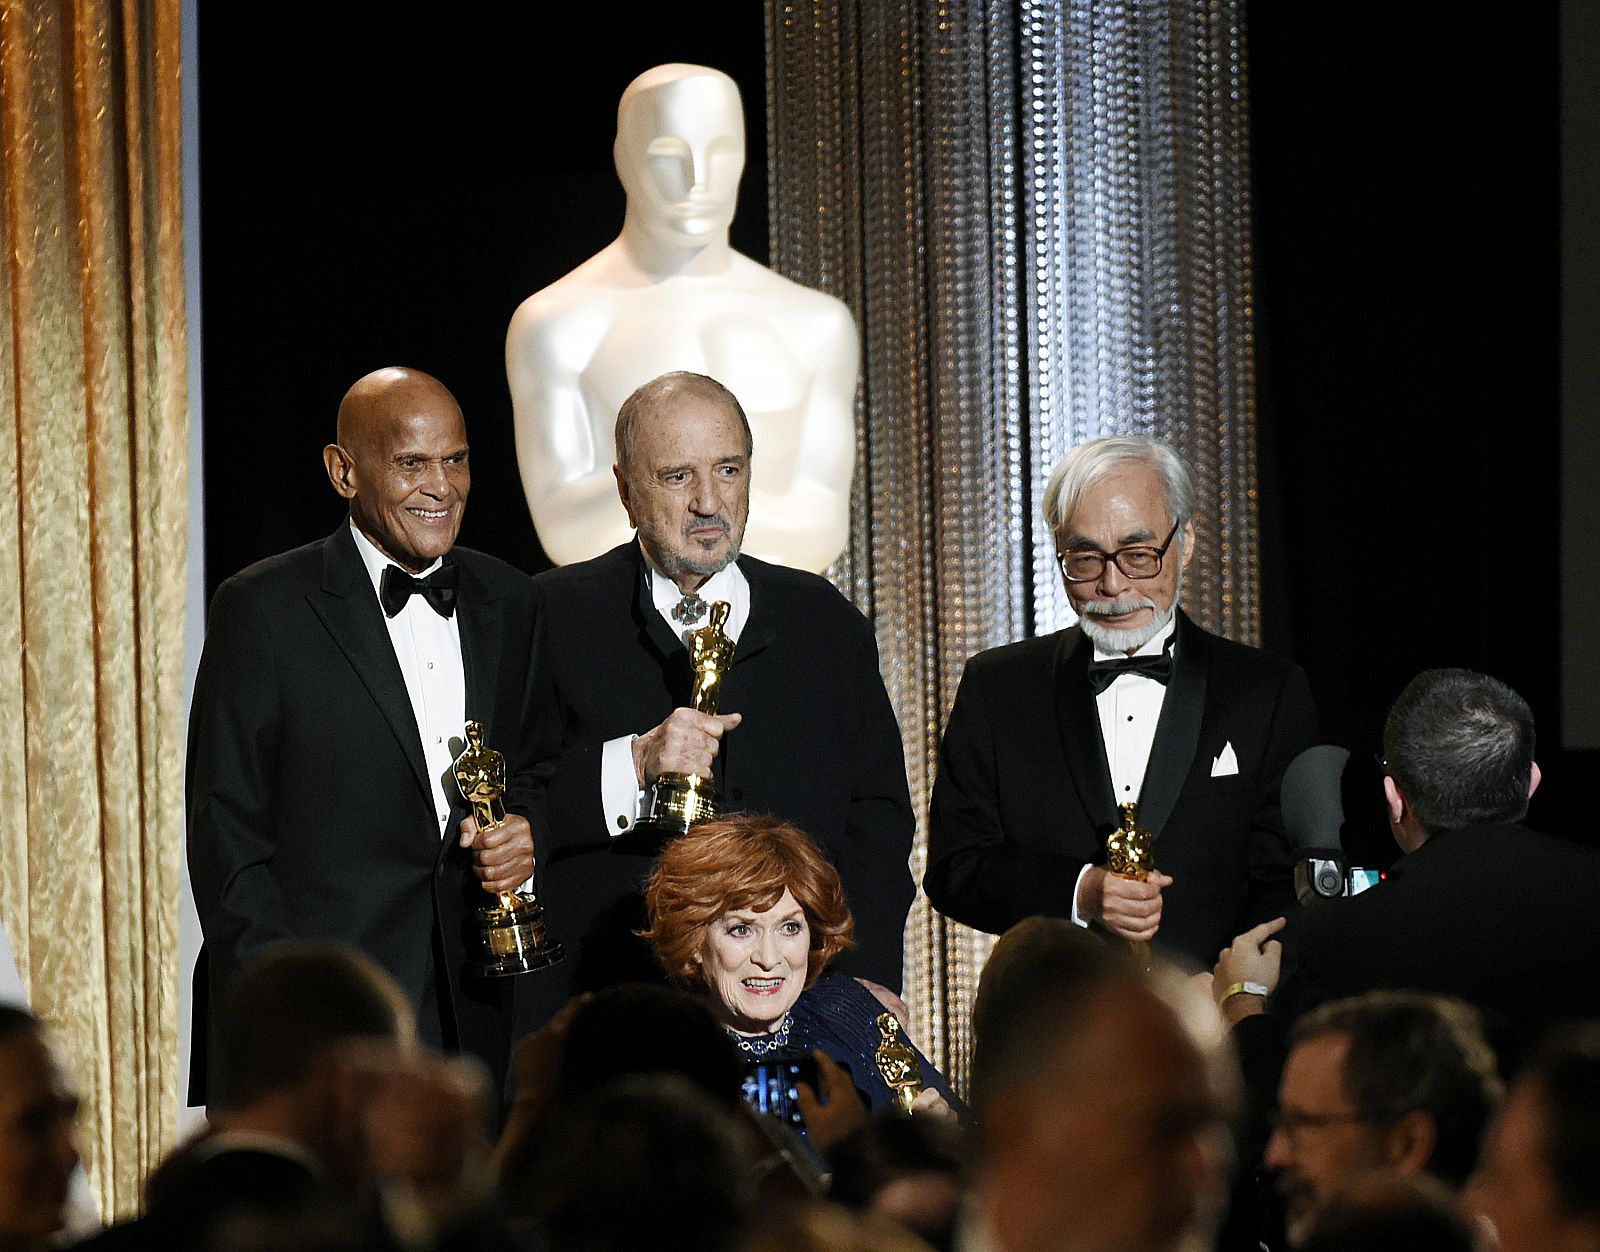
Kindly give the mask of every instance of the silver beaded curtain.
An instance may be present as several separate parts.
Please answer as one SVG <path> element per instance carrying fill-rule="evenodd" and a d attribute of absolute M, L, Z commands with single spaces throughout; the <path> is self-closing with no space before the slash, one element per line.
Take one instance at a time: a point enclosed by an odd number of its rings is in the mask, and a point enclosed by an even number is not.
<path fill-rule="evenodd" d="M 919 826 L 913 869 L 919 879 L 925 855 L 925 815 L 939 733 L 967 658 L 975 651 L 1071 622 L 1039 504 L 1051 467 L 1075 443 L 1107 433 L 1150 433 L 1174 442 L 1195 469 L 1200 501 L 1198 551 L 1184 591 L 1185 608 L 1208 628 L 1251 643 L 1258 634 L 1251 289 L 1242 0 L 767 0 L 771 242 L 774 268 L 848 302 L 864 338 L 851 544 L 832 575 L 876 625 L 886 681 L 901 722 Z M 920 896 L 907 931 L 907 994 L 930 1056 L 960 1082 L 968 1069 L 967 1013 L 990 939 L 945 921 Z"/>

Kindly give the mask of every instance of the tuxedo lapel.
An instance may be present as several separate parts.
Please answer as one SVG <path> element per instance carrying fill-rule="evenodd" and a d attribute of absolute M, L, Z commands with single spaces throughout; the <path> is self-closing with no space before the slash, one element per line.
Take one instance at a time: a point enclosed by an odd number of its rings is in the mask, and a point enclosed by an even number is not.
<path fill-rule="evenodd" d="M 1088 683 L 1087 666 L 1093 647 L 1077 627 L 1073 627 L 1061 632 L 1055 663 L 1056 707 L 1059 730 L 1075 789 L 1099 837 L 1116 828 L 1119 818 L 1093 691 Z"/>
<path fill-rule="evenodd" d="M 382 617 L 382 612 L 347 523 L 343 523 L 325 543 L 322 586 L 307 595 L 308 602 L 358 675 L 389 724 L 425 796 L 433 795 L 421 743 L 406 686 Z"/>
<path fill-rule="evenodd" d="M 1172 670 L 1140 792 L 1139 826 L 1159 835 L 1173 812 L 1197 751 L 1204 712 L 1209 669 L 1205 635 L 1178 611 Z"/>

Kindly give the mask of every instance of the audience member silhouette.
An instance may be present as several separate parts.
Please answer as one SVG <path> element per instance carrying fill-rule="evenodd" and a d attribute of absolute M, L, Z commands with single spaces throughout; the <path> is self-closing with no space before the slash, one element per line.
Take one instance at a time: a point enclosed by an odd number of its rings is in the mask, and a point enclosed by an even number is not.
<path fill-rule="evenodd" d="M 1025 933 L 981 979 L 974 1015 L 973 1109 L 976 1125 L 973 1177 L 955 1244 L 1016 1252 L 1154 1252 L 1186 1246 L 1220 1207 L 1227 1158 L 1225 1108 L 1206 1054 L 1150 981 L 1120 952 L 1087 935 L 1082 942 L 1053 941 L 1054 927 Z"/>
<path fill-rule="evenodd" d="M 1502 1252 L 1593 1252 L 1600 1247 L 1600 1021 L 1570 1027 L 1545 1042 L 1519 1074 L 1488 1138 L 1482 1162 L 1467 1192 L 1471 1205 L 1492 1227 Z"/>
<path fill-rule="evenodd" d="M 79 1102 L 53 1056 L 39 1021 L 23 1009 L 0 1005 L 0 1250 L 19 1252 L 49 1246 L 50 1238 L 63 1226 L 70 1178 L 78 1160 L 74 1128 Z"/>

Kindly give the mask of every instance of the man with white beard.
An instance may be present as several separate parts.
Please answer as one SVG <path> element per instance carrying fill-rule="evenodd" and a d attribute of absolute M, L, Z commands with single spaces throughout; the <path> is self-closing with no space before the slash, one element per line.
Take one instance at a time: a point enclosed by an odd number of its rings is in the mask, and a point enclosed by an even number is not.
<path fill-rule="evenodd" d="M 1185 568 L 1193 558 L 1195 494 L 1189 469 L 1173 449 L 1146 437 L 1110 437 L 1079 445 L 1055 468 L 1044 501 L 1067 591 L 1080 620 L 1073 628 L 977 654 L 967 664 L 943 737 L 931 809 L 925 891 L 936 909 L 965 924 L 997 934 L 1029 915 L 1062 916 L 1139 944 L 1151 942 L 1209 967 L 1235 935 L 1294 908 L 1293 858 L 1280 821 L 1279 784 L 1289 762 L 1318 738 L 1306 675 L 1294 665 L 1199 629 L 1178 607 Z M 1107 870 L 1106 838 L 1121 824 L 1120 805 L 1137 801 L 1139 827 L 1154 834 L 1155 871 L 1140 881 Z"/>

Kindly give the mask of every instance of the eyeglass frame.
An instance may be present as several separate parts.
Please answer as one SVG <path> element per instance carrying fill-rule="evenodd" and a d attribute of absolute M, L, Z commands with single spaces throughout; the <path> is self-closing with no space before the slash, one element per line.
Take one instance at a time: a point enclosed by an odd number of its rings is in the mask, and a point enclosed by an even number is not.
<path fill-rule="evenodd" d="M 1057 563 L 1064 578 L 1067 582 L 1079 585 L 1096 581 L 1104 575 L 1106 563 L 1112 563 L 1123 576 L 1131 581 L 1146 581 L 1160 576 L 1164 568 L 1164 559 L 1183 523 L 1181 519 L 1175 522 L 1165 541 L 1158 548 L 1148 544 L 1127 545 L 1108 553 L 1093 549 L 1071 549 L 1073 553 L 1081 555 L 1094 555 L 1100 559 L 1100 567 L 1093 575 L 1083 578 L 1074 578 L 1067 570 L 1067 552 L 1057 551 Z M 1119 558 L 1125 553 L 1134 551 L 1154 552 L 1157 563 L 1156 569 L 1148 574 L 1134 574 L 1125 569 Z"/>
<path fill-rule="evenodd" d="M 1298 1143 L 1301 1131 L 1323 1129 L 1338 1125 L 1383 1125 L 1397 1122 L 1412 1110 L 1374 1114 L 1369 1113 L 1285 1114 L 1280 1110 L 1273 1112 L 1267 1120 L 1273 1133 L 1282 1133 L 1292 1142 Z"/>

